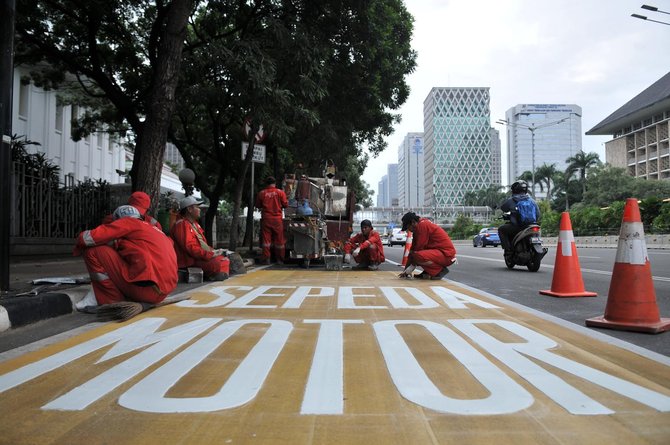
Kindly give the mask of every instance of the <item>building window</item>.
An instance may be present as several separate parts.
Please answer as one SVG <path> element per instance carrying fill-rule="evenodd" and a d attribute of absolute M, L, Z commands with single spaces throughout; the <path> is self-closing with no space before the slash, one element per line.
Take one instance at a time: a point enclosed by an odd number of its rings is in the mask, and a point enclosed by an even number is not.
<path fill-rule="evenodd" d="M 55 124 L 55 128 L 56 132 L 61 133 L 62 133 L 63 129 L 63 106 L 59 104 L 56 105 Z"/>
<path fill-rule="evenodd" d="M 97 147 L 100 149 L 102 149 L 103 143 L 103 135 L 102 131 L 98 131 L 97 134 Z"/>
<path fill-rule="evenodd" d="M 19 106 L 18 113 L 21 118 L 27 119 L 28 113 L 29 99 L 30 87 L 30 83 L 24 83 L 22 82 L 20 86 L 19 95 Z"/>
<path fill-rule="evenodd" d="M 78 117 L 79 111 L 79 107 L 76 105 L 72 105 L 71 120 L 71 134 L 74 134 L 76 125 L 75 124 Z"/>

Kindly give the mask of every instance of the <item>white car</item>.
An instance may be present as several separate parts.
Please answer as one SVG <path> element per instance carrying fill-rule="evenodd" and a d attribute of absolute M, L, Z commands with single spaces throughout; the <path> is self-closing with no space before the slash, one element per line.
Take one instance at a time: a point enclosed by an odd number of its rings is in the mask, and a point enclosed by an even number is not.
<path fill-rule="evenodd" d="M 407 239 L 407 235 L 405 231 L 403 231 L 399 228 L 394 228 L 392 233 L 390 237 L 389 245 L 391 246 L 396 245 L 400 245 L 404 246 L 406 243 Z"/>

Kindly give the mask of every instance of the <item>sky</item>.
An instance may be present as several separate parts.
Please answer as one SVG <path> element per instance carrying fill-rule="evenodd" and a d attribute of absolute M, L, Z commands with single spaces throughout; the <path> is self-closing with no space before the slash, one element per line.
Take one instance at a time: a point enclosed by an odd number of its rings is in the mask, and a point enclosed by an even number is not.
<path fill-rule="evenodd" d="M 417 53 L 417 68 L 406 80 L 411 89 L 409 98 L 397 112 L 403 117 L 386 140 L 388 146 L 384 152 L 369 162 L 363 177 L 375 194 L 372 201 L 376 204 L 378 183 L 385 174 L 389 163 L 397 163 L 398 148 L 408 132 L 423 132 L 423 103 L 432 87 L 490 87 L 491 124 L 500 132 L 503 168 L 502 177 L 506 178 L 506 132 L 504 126 L 495 124 L 496 120 L 505 118 L 505 111 L 518 104 L 575 104 L 582 107 L 582 133 L 588 131 L 620 107 L 670 71 L 670 26 L 632 18 L 632 12 L 653 19 L 670 23 L 670 15 L 641 9 L 644 0 L 406 0 L 405 6 L 415 19 L 412 46 Z M 585 152 L 597 152 L 605 162 L 605 144 L 611 137 L 582 135 L 582 147 Z M 648 4 L 670 13 L 670 0 L 649 0 Z"/>

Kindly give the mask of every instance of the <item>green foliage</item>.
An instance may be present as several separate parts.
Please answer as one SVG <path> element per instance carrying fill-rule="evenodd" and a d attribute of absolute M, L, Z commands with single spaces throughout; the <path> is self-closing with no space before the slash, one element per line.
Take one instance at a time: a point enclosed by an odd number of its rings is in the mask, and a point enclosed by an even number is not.
<path fill-rule="evenodd" d="M 670 202 L 664 202 L 660 208 L 657 216 L 653 220 L 651 228 L 652 233 L 670 233 Z"/>
<path fill-rule="evenodd" d="M 469 206 L 487 206 L 493 209 L 497 208 L 506 198 L 506 194 L 503 187 L 496 185 L 490 185 L 489 187 L 475 191 L 469 191 L 464 194 L 464 205 Z"/>
<path fill-rule="evenodd" d="M 475 224 L 471 218 L 464 214 L 459 214 L 452 228 L 449 232 L 450 237 L 453 239 L 467 239 L 473 236 L 478 233 L 482 226 Z"/>
<path fill-rule="evenodd" d="M 12 162 L 22 165 L 24 175 L 23 176 L 26 185 L 34 184 L 39 181 L 45 181 L 50 184 L 56 189 L 59 185 L 59 179 L 60 167 L 49 160 L 44 153 L 39 152 L 35 153 L 28 153 L 27 146 L 41 146 L 40 143 L 29 140 L 24 136 L 12 135 L 10 143 L 11 155 Z"/>

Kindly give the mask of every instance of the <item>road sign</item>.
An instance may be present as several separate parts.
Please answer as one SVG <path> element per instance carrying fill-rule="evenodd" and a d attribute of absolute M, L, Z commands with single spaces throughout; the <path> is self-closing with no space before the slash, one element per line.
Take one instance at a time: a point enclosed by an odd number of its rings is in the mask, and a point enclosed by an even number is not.
<path fill-rule="evenodd" d="M 263 128 L 263 126 L 264 125 L 260 124 L 257 132 L 255 135 L 255 142 L 262 142 L 265 138 L 267 136 Z M 244 123 L 244 131 L 245 137 L 249 138 L 249 134 L 251 130 L 251 121 L 247 118 Z"/>
<path fill-rule="evenodd" d="M 254 144 L 254 152 L 252 162 L 257 163 L 265 163 L 266 153 L 266 145 Z M 242 146 L 242 159 L 245 159 L 249 144 L 243 141 Z"/>

